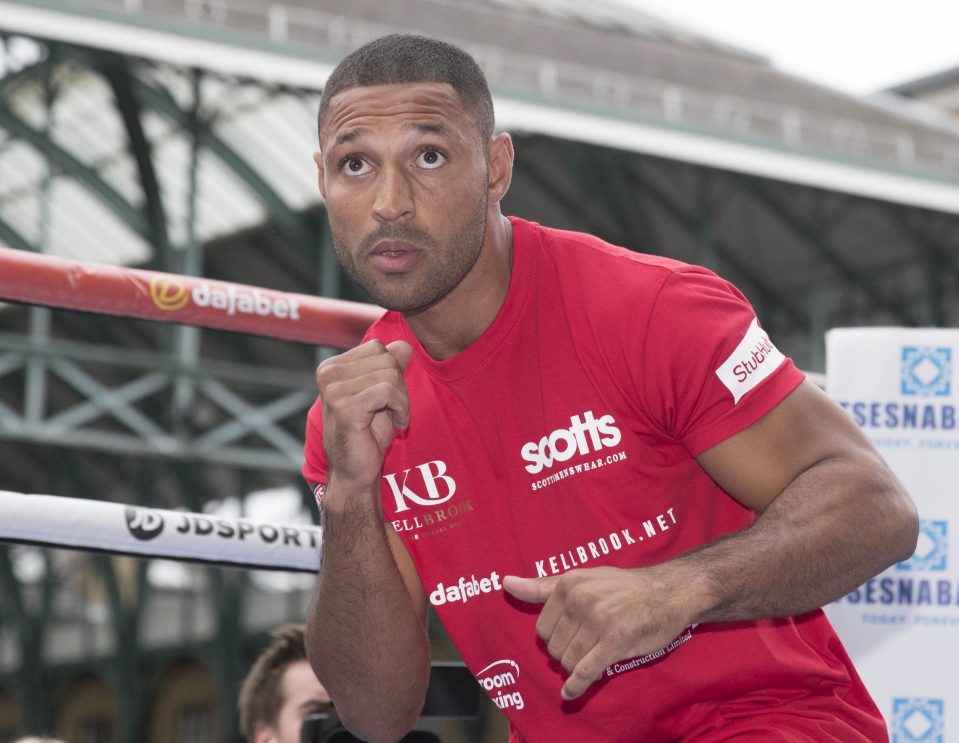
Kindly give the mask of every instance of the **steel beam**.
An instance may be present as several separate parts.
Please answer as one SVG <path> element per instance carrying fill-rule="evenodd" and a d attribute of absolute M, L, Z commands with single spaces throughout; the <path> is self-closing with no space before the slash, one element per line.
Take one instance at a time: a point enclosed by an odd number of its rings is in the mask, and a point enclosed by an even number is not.
<path fill-rule="evenodd" d="M 0 126 L 6 129 L 11 136 L 25 141 L 44 154 L 56 168 L 80 182 L 115 215 L 134 232 L 149 242 L 152 237 L 151 232 L 139 209 L 131 204 L 93 170 L 84 164 L 69 152 L 21 119 L 0 99 Z"/>

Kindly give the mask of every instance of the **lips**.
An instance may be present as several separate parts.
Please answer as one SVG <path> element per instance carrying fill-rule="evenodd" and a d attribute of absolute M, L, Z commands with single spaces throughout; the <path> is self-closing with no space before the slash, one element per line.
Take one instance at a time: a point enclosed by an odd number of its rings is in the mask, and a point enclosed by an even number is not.
<path fill-rule="evenodd" d="M 379 242 L 374 248 L 370 255 L 372 264 L 385 273 L 402 273 L 410 270 L 419 257 L 421 251 L 411 243 L 404 241 L 387 240 Z"/>

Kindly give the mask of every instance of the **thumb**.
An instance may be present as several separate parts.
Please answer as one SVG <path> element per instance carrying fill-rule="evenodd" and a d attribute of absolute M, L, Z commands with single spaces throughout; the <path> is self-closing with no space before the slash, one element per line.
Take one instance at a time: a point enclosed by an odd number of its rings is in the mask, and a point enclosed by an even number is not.
<path fill-rule="evenodd" d="M 395 358 L 401 369 L 405 370 L 411 360 L 413 352 L 412 346 L 408 343 L 401 340 L 390 342 L 386 347 L 391 355 Z"/>
<path fill-rule="evenodd" d="M 533 603 L 544 603 L 550 598 L 556 583 L 562 576 L 551 576 L 543 578 L 524 578 L 516 576 L 504 576 L 503 583 L 504 590 L 521 601 Z"/>

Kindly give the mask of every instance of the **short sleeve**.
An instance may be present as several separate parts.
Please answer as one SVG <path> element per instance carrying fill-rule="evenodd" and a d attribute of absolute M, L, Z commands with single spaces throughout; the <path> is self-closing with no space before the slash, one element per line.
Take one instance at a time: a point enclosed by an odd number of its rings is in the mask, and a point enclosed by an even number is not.
<path fill-rule="evenodd" d="M 323 445 L 322 416 L 322 407 L 321 402 L 318 397 L 308 412 L 305 436 L 305 456 L 302 474 L 313 490 L 315 496 L 319 502 L 327 482 L 328 470 L 327 462 Z"/>
<path fill-rule="evenodd" d="M 775 346 L 760 325 L 752 306 L 733 285 L 705 269 L 693 267 L 675 270 L 663 284 L 653 305 L 646 330 L 637 384 L 650 416 L 660 429 L 681 443 L 694 457 L 759 420 L 800 384 L 805 376 Z"/>

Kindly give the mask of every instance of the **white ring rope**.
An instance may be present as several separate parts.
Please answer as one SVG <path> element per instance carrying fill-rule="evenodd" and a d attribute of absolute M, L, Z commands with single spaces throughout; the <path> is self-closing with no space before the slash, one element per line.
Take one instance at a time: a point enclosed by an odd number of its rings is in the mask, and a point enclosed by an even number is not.
<path fill-rule="evenodd" d="M 268 569 L 315 573 L 319 565 L 321 528 L 307 525 L 288 525 L 190 512 L 169 510 L 68 497 L 0 491 L 0 541 L 186 561 L 213 563 L 253 569 Z"/>

